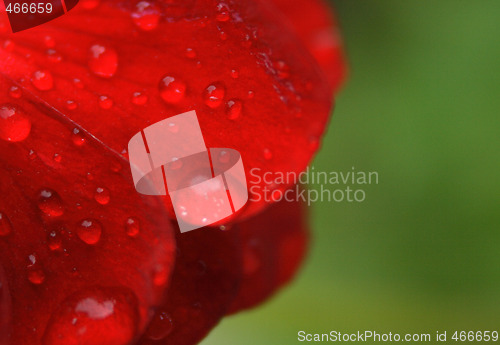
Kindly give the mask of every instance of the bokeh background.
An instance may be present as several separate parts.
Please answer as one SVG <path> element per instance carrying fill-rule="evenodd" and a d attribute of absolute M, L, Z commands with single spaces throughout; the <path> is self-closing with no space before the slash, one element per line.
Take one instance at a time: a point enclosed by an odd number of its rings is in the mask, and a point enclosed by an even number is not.
<path fill-rule="evenodd" d="M 400 333 L 448 331 L 448 339 L 455 330 L 500 330 L 500 1 L 422 0 L 342 1 L 334 1 L 342 28 L 350 63 L 350 78 L 337 100 L 336 108 L 321 150 L 314 163 L 315 169 L 327 171 L 348 171 L 354 166 L 357 170 L 379 171 L 379 184 L 366 187 L 367 199 L 362 203 L 317 203 L 310 209 L 314 240 L 308 260 L 296 280 L 268 303 L 254 310 L 227 319 L 204 341 L 203 345 L 297 344 L 297 331 L 317 332 L 369 330 Z"/>

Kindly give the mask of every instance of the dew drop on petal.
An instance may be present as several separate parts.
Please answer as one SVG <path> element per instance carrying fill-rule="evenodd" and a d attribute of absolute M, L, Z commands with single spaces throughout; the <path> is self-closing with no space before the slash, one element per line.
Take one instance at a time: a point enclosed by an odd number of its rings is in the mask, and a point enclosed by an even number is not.
<path fill-rule="evenodd" d="M 232 99 L 227 102 L 226 113 L 229 119 L 234 120 L 240 117 L 242 111 L 243 105 L 242 101 L 241 101 L 237 99 Z"/>
<path fill-rule="evenodd" d="M 97 44 L 93 44 L 90 49 L 90 56 L 88 64 L 91 71 L 98 76 L 106 78 L 110 78 L 116 73 L 118 65 L 118 55 L 114 49 L 103 45 Z"/>
<path fill-rule="evenodd" d="M 46 53 L 49 61 L 55 63 L 62 61 L 62 56 L 53 49 L 48 49 Z"/>
<path fill-rule="evenodd" d="M 62 160 L 62 156 L 60 154 L 56 153 L 55 155 L 54 153 L 53 159 L 55 162 L 60 163 Z"/>
<path fill-rule="evenodd" d="M 249 90 L 247 94 L 247 98 L 249 99 L 253 99 L 255 95 L 254 91 L 250 90 Z"/>
<path fill-rule="evenodd" d="M 171 76 L 166 75 L 161 79 L 159 86 L 160 94 L 162 98 L 166 103 L 171 104 L 175 104 L 180 102 L 184 98 L 186 91 L 186 84 L 182 81 Z"/>
<path fill-rule="evenodd" d="M 9 235 L 12 231 L 12 225 L 6 214 L 0 211 L 0 237 Z"/>
<path fill-rule="evenodd" d="M 94 198 L 99 204 L 104 205 L 108 204 L 110 200 L 110 190 L 104 187 L 99 187 L 95 189 Z"/>
<path fill-rule="evenodd" d="M 72 132 L 72 141 L 75 146 L 81 146 L 85 144 L 86 140 L 85 136 L 83 134 L 78 128 L 74 128 Z"/>
<path fill-rule="evenodd" d="M 150 31 L 155 29 L 158 25 L 160 18 L 160 12 L 157 6 L 148 1 L 141 1 L 136 4 L 136 8 L 131 14 L 134 24 L 140 29 L 144 31 Z"/>
<path fill-rule="evenodd" d="M 72 100 L 68 100 L 67 102 L 66 100 L 66 108 L 69 110 L 75 110 L 78 106 L 76 102 Z"/>
<path fill-rule="evenodd" d="M 231 77 L 235 79 L 237 79 L 239 75 L 238 71 L 234 69 L 232 69 L 231 72 Z"/>
<path fill-rule="evenodd" d="M 113 100 L 108 97 L 109 96 L 101 95 L 99 98 L 99 106 L 103 109 L 110 109 L 113 105 Z"/>
<path fill-rule="evenodd" d="M 10 104 L 5 104 L 0 106 L 0 138 L 7 141 L 13 142 L 17 142 L 21 141 L 25 139 L 29 136 L 31 129 L 31 122 L 25 114 L 21 110 L 14 106 Z"/>
<path fill-rule="evenodd" d="M 270 149 L 266 148 L 263 151 L 264 158 L 267 160 L 271 160 L 273 157 L 272 151 Z"/>
<path fill-rule="evenodd" d="M 221 83 L 217 82 L 210 85 L 205 89 L 203 96 L 204 101 L 206 105 L 213 109 L 214 109 L 220 106 L 223 102 L 225 95 L 226 90 L 225 89 L 224 85 Z"/>
<path fill-rule="evenodd" d="M 127 235 L 131 237 L 137 237 L 140 232 L 140 224 L 138 219 L 134 217 L 127 218 L 125 226 Z"/>
<path fill-rule="evenodd" d="M 45 279 L 45 274 L 41 266 L 38 261 L 37 257 L 34 253 L 28 256 L 27 275 L 27 277 L 30 282 L 35 285 L 39 285 L 43 283 Z"/>
<path fill-rule="evenodd" d="M 222 2 L 217 5 L 217 12 L 218 12 L 216 16 L 217 21 L 221 22 L 225 22 L 229 20 L 230 19 L 230 15 L 228 5 Z"/>
<path fill-rule="evenodd" d="M 32 83 L 35 87 L 36 88 L 41 91 L 46 91 L 52 89 L 54 84 L 53 79 L 51 73 L 45 70 L 41 70 L 34 72 L 32 77 L 31 80 Z"/>
<path fill-rule="evenodd" d="M 46 47 L 49 48 L 54 48 L 56 44 L 55 40 L 50 36 L 45 36 L 43 40 Z"/>
<path fill-rule="evenodd" d="M 47 243 L 50 250 L 53 251 L 60 250 L 62 246 L 62 239 L 60 234 L 58 231 L 54 230 L 49 233 L 47 237 Z"/>
<path fill-rule="evenodd" d="M 47 216 L 52 217 L 56 217 L 61 216 L 64 212 L 63 204 L 61 199 L 59 195 L 55 191 L 51 189 L 46 188 L 39 190 L 37 200 L 38 208 Z"/>
<path fill-rule="evenodd" d="M 173 322 L 171 316 L 167 312 L 163 310 L 158 310 L 154 316 L 145 334 L 148 339 L 152 340 L 157 341 L 161 340 L 165 338 L 172 332 L 173 328 Z"/>
<path fill-rule="evenodd" d="M 77 230 L 77 234 L 80 239 L 87 244 L 94 245 L 98 243 L 101 237 L 102 231 L 102 227 L 100 223 L 96 220 L 90 219 L 83 219 L 79 224 Z"/>
<path fill-rule="evenodd" d="M 278 78 L 283 79 L 289 78 L 290 74 L 290 71 L 289 66 L 283 61 L 281 60 L 274 63 L 274 67 Z"/>
<path fill-rule="evenodd" d="M 224 150 L 220 150 L 218 158 L 219 162 L 224 164 L 229 162 L 230 160 L 230 156 L 229 152 L 228 152 Z"/>
<path fill-rule="evenodd" d="M 144 94 L 140 92 L 134 92 L 132 96 L 132 103 L 136 105 L 143 105 L 147 103 L 148 99 L 147 95 Z"/>
<path fill-rule="evenodd" d="M 197 55 L 193 48 L 188 48 L 185 50 L 185 54 L 187 58 L 192 59 L 196 58 Z"/>
<path fill-rule="evenodd" d="M 136 295 L 130 289 L 123 287 L 91 287 L 71 295 L 64 300 L 51 316 L 42 339 L 42 345 L 94 344 L 107 345 L 128 345 L 136 338 L 139 321 L 138 301 Z"/>
<path fill-rule="evenodd" d="M 166 284 L 168 280 L 168 272 L 167 268 L 163 265 L 161 264 L 157 264 L 154 269 L 153 272 L 153 281 L 154 285 L 158 286 L 162 286 Z"/>
<path fill-rule="evenodd" d="M 9 89 L 9 93 L 10 97 L 17 99 L 18 99 L 22 96 L 22 92 L 20 88 L 17 86 L 13 86 Z"/>

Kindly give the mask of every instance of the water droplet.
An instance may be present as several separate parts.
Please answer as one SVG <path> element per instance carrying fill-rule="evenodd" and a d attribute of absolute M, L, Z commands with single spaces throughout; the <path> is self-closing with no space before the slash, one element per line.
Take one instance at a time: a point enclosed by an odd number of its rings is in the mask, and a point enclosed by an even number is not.
<path fill-rule="evenodd" d="M 56 153 L 55 155 L 54 153 L 53 159 L 55 162 L 60 163 L 62 160 L 62 156 L 60 154 Z"/>
<path fill-rule="evenodd" d="M 151 340 L 157 341 L 161 340 L 165 338 L 172 332 L 173 328 L 173 323 L 172 319 L 168 313 L 164 309 L 156 312 L 146 332 L 146 336 Z"/>
<path fill-rule="evenodd" d="M 173 104 L 179 103 L 184 97 L 186 92 L 186 84 L 182 81 L 171 76 L 164 76 L 160 82 L 159 86 L 160 94 L 162 98 L 166 103 Z"/>
<path fill-rule="evenodd" d="M 94 198 L 99 204 L 104 205 L 108 204 L 110 200 L 110 190 L 104 187 L 98 187 L 95 192 L 94 194 Z"/>
<path fill-rule="evenodd" d="M 128 236 L 133 237 L 137 237 L 140 231 L 140 224 L 138 219 L 134 217 L 131 217 L 126 220 L 126 226 L 125 224 L 126 231 Z"/>
<path fill-rule="evenodd" d="M 119 345 L 129 345 L 136 338 L 139 320 L 138 299 L 132 290 L 124 287 L 91 287 L 71 295 L 64 300 L 52 315 L 46 327 L 42 340 L 42 345 L 94 344 Z"/>
<path fill-rule="evenodd" d="M 7 141 L 14 142 L 18 142 L 23 140 L 27 138 L 30 133 L 31 129 L 31 122 L 23 112 L 19 109 L 12 105 L 8 104 L 0 105 L 0 138 Z"/>
<path fill-rule="evenodd" d="M 101 95 L 99 98 L 99 106 L 103 109 L 110 109 L 113 105 L 113 100 L 108 97 L 104 95 Z"/>
<path fill-rule="evenodd" d="M 77 234 L 80 239 L 87 244 L 94 245 L 98 243 L 101 237 L 102 231 L 102 227 L 97 220 L 89 219 L 85 219 L 80 222 L 77 229 Z"/>
<path fill-rule="evenodd" d="M 290 70 L 288 65 L 283 61 L 282 62 L 281 60 L 274 63 L 274 67 L 277 75 L 279 79 L 285 79 L 289 78 L 290 74 Z"/>
<path fill-rule="evenodd" d="M 242 101 L 241 101 L 237 99 L 232 99 L 227 102 L 226 113 L 229 119 L 234 120 L 238 118 L 241 114 L 243 105 Z"/>
<path fill-rule="evenodd" d="M 255 95 L 254 91 L 250 90 L 249 90 L 247 94 L 248 99 L 253 99 Z"/>
<path fill-rule="evenodd" d="M 54 230 L 49 233 L 47 237 L 47 241 L 49 249 L 52 251 L 60 250 L 62 246 L 62 238 L 58 231 L 56 231 Z"/>
<path fill-rule="evenodd" d="M 45 36 L 44 39 L 44 43 L 47 48 L 54 48 L 56 44 L 55 40 L 50 36 Z"/>
<path fill-rule="evenodd" d="M 179 127 L 174 123 L 169 123 L 168 126 L 168 130 L 172 133 L 178 133 L 179 129 Z"/>
<path fill-rule="evenodd" d="M 22 90 L 17 86 L 12 86 L 9 90 L 9 95 L 13 98 L 17 99 L 21 97 L 22 95 Z"/>
<path fill-rule="evenodd" d="M 30 151 L 28 155 L 28 158 L 31 160 L 33 160 L 37 158 L 37 155 L 35 151 L 31 150 Z"/>
<path fill-rule="evenodd" d="M 31 81 L 34 86 L 39 90 L 41 91 L 45 91 L 49 90 L 53 88 L 53 78 L 50 72 L 44 70 L 41 70 L 34 72 Z"/>
<path fill-rule="evenodd" d="M 188 48 L 185 50 L 185 54 L 187 58 L 192 59 L 196 58 L 197 55 L 193 48 Z"/>
<path fill-rule="evenodd" d="M 118 65 L 118 56 L 116 52 L 113 48 L 102 46 L 104 45 L 96 44 L 90 47 L 89 69 L 95 74 L 101 77 L 108 78 L 112 77 L 116 72 Z"/>
<path fill-rule="evenodd" d="M 273 155 L 270 149 L 266 148 L 263 151 L 264 158 L 267 160 L 271 160 L 273 157 Z"/>
<path fill-rule="evenodd" d="M 54 190 L 50 189 L 43 189 L 38 192 L 38 206 L 41 211 L 46 215 L 50 217 L 56 217 L 61 216 L 64 212 L 63 204 L 61 199 L 59 195 Z"/>
<path fill-rule="evenodd" d="M 148 99 L 147 95 L 144 94 L 140 92 L 134 92 L 132 98 L 132 103 L 136 105 L 143 105 L 147 103 Z"/>
<path fill-rule="evenodd" d="M 229 162 L 230 160 L 230 156 L 229 152 L 225 151 L 226 150 L 221 150 L 218 158 L 219 162 L 224 164 Z"/>
<path fill-rule="evenodd" d="M 166 164 L 166 168 L 170 170 L 176 170 L 180 169 L 183 165 L 183 164 L 182 160 L 178 159 L 177 157 L 173 157 L 171 162 L 170 162 Z"/>
<path fill-rule="evenodd" d="M 62 56 L 59 54 L 53 49 L 48 49 L 46 53 L 47 55 L 47 57 L 50 62 L 57 63 L 61 61 L 62 61 Z"/>
<path fill-rule="evenodd" d="M 45 279 L 45 274 L 38 261 L 36 254 L 32 254 L 28 256 L 27 275 L 28 279 L 32 284 L 37 285 L 39 285 L 43 283 Z"/>
<path fill-rule="evenodd" d="M 0 237 L 9 235 L 12 231 L 12 225 L 6 214 L 0 211 Z"/>
<path fill-rule="evenodd" d="M 94 178 L 93 174 L 89 172 L 86 174 L 86 176 L 87 180 L 92 181 Z"/>
<path fill-rule="evenodd" d="M 224 41 L 227 40 L 228 36 L 226 32 L 222 31 L 219 31 L 219 38 Z"/>
<path fill-rule="evenodd" d="M 235 79 L 237 79 L 239 75 L 238 71 L 234 69 L 232 69 L 231 72 L 231 77 Z"/>
<path fill-rule="evenodd" d="M 74 127 L 72 134 L 72 140 L 73 144 L 77 146 L 81 146 L 85 144 L 86 140 L 85 136 L 83 134 L 79 129 L 75 128 Z"/>
<path fill-rule="evenodd" d="M 67 102 L 66 100 L 66 108 L 69 110 L 73 110 L 77 108 L 78 106 L 76 102 L 72 100 L 68 100 Z"/>
<path fill-rule="evenodd" d="M 132 12 L 132 19 L 136 26 L 140 29 L 146 31 L 154 30 L 158 25 L 160 18 L 160 12 L 158 7 L 148 1 L 141 1 L 136 4 L 136 8 L 134 12 Z"/>
<path fill-rule="evenodd" d="M 74 80 L 73 78 L 73 83 L 75 86 L 76 87 L 80 89 L 83 89 L 84 87 L 83 83 L 80 79 L 76 78 Z"/>
<path fill-rule="evenodd" d="M 216 16 L 217 21 L 221 22 L 225 22 L 229 20 L 230 18 L 230 14 L 229 10 L 228 5 L 222 2 L 217 5 L 217 12 L 218 12 Z"/>
<path fill-rule="evenodd" d="M 225 94 L 225 88 L 223 84 L 218 82 L 217 82 L 210 85 L 205 89 L 204 94 L 204 100 L 206 105 L 213 109 L 217 108 L 218 107 L 222 104 Z"/>
<path fill-rule="evenodd" d="M 4 41 L 3 47 L 5 50 L 10 52 L 14 50 L 15 45 L 13 41 L 8 39 Z"/>

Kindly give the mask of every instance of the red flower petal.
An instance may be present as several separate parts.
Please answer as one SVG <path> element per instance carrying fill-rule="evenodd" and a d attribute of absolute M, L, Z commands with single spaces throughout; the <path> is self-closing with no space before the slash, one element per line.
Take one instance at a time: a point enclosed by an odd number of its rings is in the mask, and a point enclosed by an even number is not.
<path fill-rule="evenodd" d="M 82 6 L 47 24 L 8 37 L 12 44 L 6 49 L 0 49 L 0 68 L 7 77 L 19 83 L 19 87 L 36 96 L 36 102 L 45 103 L 58 110 L 115 151 L 122 152 L 133 135 L 152 123 L 188 110 L 196 109 L 208 147 L 229 147 L 240 151 L 248 175 L 251 168 L 259 168 L 262 172 L 273 171 L 299 172 L 305 168 L 315 151 L 329 115 L 331 100 L 329 89 L 314 60 L 268 6 L 259 2 L 230 3 L 222 10 L 216 1 L 165 1 L 149 2 L 147 8 L 124 1 L 107 1 L 88 11 Z M 264 201 L 250 203 L 245 213 L 252 214 L 266 206 Z M 102 96 L 114 102 L 112 106 L 101 104 Z M 50 49 L 46 44 L 42 37 L 49 37 Z M 22 95 L 16 102 L 21 104 L 25 101 Z"/>
<path fill-rule="evenodd" d="M 10 341 L 18 345 L 39 344 L 45 331 L 44 345 L 96 343 L 96 338 L 105 339 L 107 344 L 126 344 L 139 334 L 148 321 L 150 309 L 158 304 L 171 272 L 174 258 L 173 230 L 163 208 L 155 199 L 142 196 L 135 191 L 130 176 L 128 162 L 88 134 L 63 115 L 24 90 L 23 101 L 0 105 L 0 153 L 0 188 L 2 195 L 0 202 L 0 264 L 5 270 L 12 302 L 12 328 L 9 333 Z M 103 314 L 94 317 L 86 308 L 90 305 L 103 305 Z M 1 76 L 0 90 L 8 90 L 14 84 Z M 129 333 L 121 332 L 131 324 Z M 101 334 L 106 329 L 106 338 Z"/>
<path fill-rule="evenodd" d="M 241 281 L 241 255 L 237 233 L 231 230 L 223 231 L 216 228 L 207 228 L 187 233 L 177 236 L 179 249 L 176 266 L 170 287 L 165 296 L 165 302 L 158 310 L 150 326 L 140 344 L 145 345 L 159 344 L 186 345 L 197 344 L 218 322 L 225 315 L 237 292 Z"/>
<path fill-rule="evenodd" d="M 243 279 L 240 290 L 231 308 L 232 313 L 258 305 L 268 298 L 292 278 L 300 265 L 305 254 L 308 241 L 308 229 L 305 205 L 300 202 L 293 202 L 281 201 L 271 207 L 263 213 L 236 226 L 233 230 L 237 231 L 241 237 L 243 261 Z"/>
<path fill-rule="evenodd" d="M 329 81 L 334 93 L 336 93 L 346 78 L 347 71 L 347 67 L 342 46 L 342 42 L 337 21 L 328 5 L 322 0 L 273 0 L 271 1 L 287 18 L 289 23 L 322 68 Z"/>

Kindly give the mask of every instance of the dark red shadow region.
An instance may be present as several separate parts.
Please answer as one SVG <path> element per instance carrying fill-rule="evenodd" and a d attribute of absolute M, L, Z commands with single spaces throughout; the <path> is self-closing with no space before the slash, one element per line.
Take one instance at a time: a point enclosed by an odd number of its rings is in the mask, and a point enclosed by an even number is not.
<path fill-rule="evenodd" d="M 79 0 L 52 0 L 3 0 L 12 31 L 13 33 L 28 29 L 45 23 L 65 14 L 68 11 L 75 7 Z"/>

